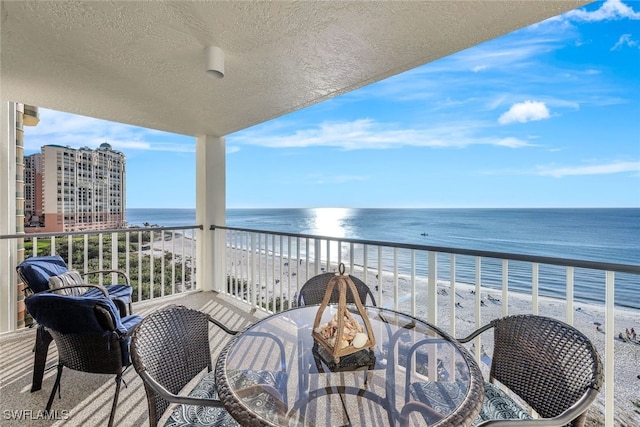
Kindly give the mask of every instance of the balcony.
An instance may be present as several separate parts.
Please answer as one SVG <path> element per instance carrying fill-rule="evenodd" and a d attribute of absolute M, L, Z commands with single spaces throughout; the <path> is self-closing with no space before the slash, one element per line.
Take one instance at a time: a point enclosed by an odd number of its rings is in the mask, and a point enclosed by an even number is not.
<path fill-rule="evenodd" d="M 211 225 L 207 227 L 198 225 L 64 233 L 0 236 L 0 242 L 16 243 L 20 239 L 27 239 L 25 256 L 60 253 L 75 270 L 87 271 L 90 265 L 106 268 L 116 267 L 129 272 L 134 288 L 134 312 L 143 315 L 167 304 L 177 303 L 209 312 L 232 328 L 239 329 L 273 312 L 287 309 L 295 305 L 297 291 L 308 278 L 324 271 L 335 271 L 340 263 L 345 263 L 348 272 L 362 278 L 371 288 L 379 305 L 409 313 L 435 323 L 455 336 L 463 336 L 494 318 L 510 314 L 532 313 L 553 317 L 572 324 L 589 336 L 599 350 L 605 367 L 605 389 L 590 410 L 594 425 L 633 425 L 638 423 L 637 370 L 640 346 L 616 339 L 618 333 L 637 320 L 637 310 L 615 305 L 616 283 L 622 280 L 638 283 L 640 266 L 604 263 L 481 251 L 253 230 Z M 43 411 L 55 376 L 53 371 L 46 372 L 42 390 L 30 394 L 34 329 L 15 328 L 0 336 L 2 354 L 7 355 L 2 368 L 3 425 L 54 424 L 56 420 L 43 421 Z M 65 371 L 62 382 L 62 400 L 55 399 L 52 416 L 75 424 L 103 425 L 108 418 L 114 383 L 112 377 Z M 123 377 L 129 387 L 122 389 L 115 422 L 122 425 L 145 425 L 147 418 L 146 400 L 141 380 L 131 368 Z M 484 373 L 489 374 L 485 356 L 491 356 L 491 342 L 478 340 L 473 343 L 476 358 Z M 602 301 L 584 292 L 580 285 L 588 276 L 597 280 L 606 298 Z M 219 352 L 227 338 L 215 336 L 211 342 L 214 353 Z M 56 353 L 53 345 L 48 360 L 48 367 L 55 363 Z M 206 250 L 209 246 L 223 251 Z"/>

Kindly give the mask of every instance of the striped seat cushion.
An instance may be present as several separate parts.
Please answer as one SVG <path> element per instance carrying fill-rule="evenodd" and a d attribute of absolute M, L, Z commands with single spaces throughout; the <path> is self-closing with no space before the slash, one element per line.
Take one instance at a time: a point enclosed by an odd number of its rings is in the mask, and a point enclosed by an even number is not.
<path fill-rule="evenodd" d="M 482 408 L 477 418 L 472 424 L 473 427 L 487 420 L 508 419 L 533 419 L 533 417 L 514 400 L 498 387 L 491 383 L 485 381 L 485 398 L 483 402 Z"/>
<path fill-rule="evenodd" d="M 230 426 L 235 427 L 240 425 L 223 407 L 208 407 L 182 404 L 175 408 L 165 423 L 165 427 L 208 426 L 225 427 Z M 280 390 L 282 385 L 286 386 L 286 372 L 256 371 L 237 371 L 230 375 L 229 381 L 236 383 L 237 388 L 246 387 L 257 384 L 269 384 Z M 202 398 L 219 399 L 215 383 L 215 377 L 213 371 L 206 374 L 194 389 L 190 392 L 189 396 Z M 261 409 L 261 416 L 277 424 L 278 414 L 277 406 L 272 397 L 266 393 L 262 393 L 252 398 L 261 402 L 254 401 L 252 407 Z"/>
<path fill-rule="evenodd" d="M 410 384 L 410 393 L 413 398 L 428 405 L 443 416 L 450 414 L 463 400 L 467 391 L 467 385 L 459 382 L 425 382 Z M 506 419 L 532 419 L 532 416 L 502 390 L 493 384 L 485 381 L 485 396 L 481 411 L 471 427 L 474 427 L 487 420 Z M 441 418 L 433 414 L 423 413 L 425 420 L 429 424 L 437 422 Z"/>

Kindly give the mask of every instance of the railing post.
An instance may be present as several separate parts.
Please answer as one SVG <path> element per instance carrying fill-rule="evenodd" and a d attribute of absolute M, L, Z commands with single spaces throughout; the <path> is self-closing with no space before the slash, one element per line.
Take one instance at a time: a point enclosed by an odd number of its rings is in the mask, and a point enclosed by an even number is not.
<path fill-rule="evenodd" d="M 118 261 L 118 234 L 119 233 L 115 232 L 111 234 L 112 243 L 111 246 L 111 269 L 115 270 L 119 270 Z M 111 283 L 115 285 L 118 281 L 118 277 L 117 273 L 111 273 Z"/>
<path fill-rule="evenodd" d="M 314 241 L 314 275 L 318 275 L 320 273 L 321 259 L 321 240 L 317 238 Z"/>
<path fill-rule="evenodd" d="M 539 293 L 539 263 L 533 263 L 532 266 L 532 313 L 538 316 L 539 310 L 539 299 L 538 301 Z"/>
<path fill-rule="evenodd" d="M 455 328 L 456 324 L 455 320 L 456 318 L 455 314 L 456 280 L 456 254 L 450 254 L 450 292 L 450 332 L 455 338 L 456 332 Z M 456 363 L 452 362 L 454 365 Z"/>
<path fill-rule="evenodd" d="M 475 260 L 475 301 L 474 310 L 475 328 L 477 329 L 482 326 L 481 321 L 481 307 L 482 303 L 481 294 L 481 290 L 482 286 L 481 281 L 481 271 L 482 257 L 476 255 Z M 482 348 L 481 341 L 481 337 L 479 334 L 475 339 L 475 354 L 474 356 L 477 363 L 480 364 L 481 348 Z"/>
<path fill-rule="evenodd" d="M 393 284 L 394 306 L 394 310 L 399 310 L 399 293 L 398 284 L 399 286 L 398 279 L 398 248 L 394 246 L 393 251 Z"/>
<path fill-rule="evenodd" d="M 567 267 L 566 270 L 566 319 L 567 323 L 573 326 L 574 322 L 574 311 L 573 307 L 574 293 L 574 267 Z"/>
<path fill-rule="evenodd" d="M 427 318 L 430 323 L 437 324 L 437 285 L 437 253 L 434 251 L 429 251 L 428 254 L 428 316 Z"/>
<path fill-rule="evenodd" d="M 411 299 L 411 313 L 414 317 L 416 314 L 416 302 L 417 298 L 416 291 L 416 257 L 415 250 L 411 250 L 411 260 L 410 273 L 411 287 L 410 291 Z"/>
<path fill-rule="evenodd" d="M 604 384 L 605 390 L 605 427 L 612 427 L 614 424 L 614 414 L 615 408 L 614 403 L 615 375 L 614 371 L 615 363 L 614 357 L 615 319 L 614 305 L 615 301 L 615 291 L 614 293 L 615 276 L 613 271 L 606 271 L 605 276 L 605 351 L 604 376 L 605 380 Z"/>
<path fill-rule="evenodd" d="M 501 297 L 502 301 L 502 316 L 508 316 L 508 299 L 509 295 L 508 288 L 508 276 L 509 278 L 508 271 L 509 271 L 508 266 L 508 260 L 504 259 L 502 261 L 502 293 Z"/>

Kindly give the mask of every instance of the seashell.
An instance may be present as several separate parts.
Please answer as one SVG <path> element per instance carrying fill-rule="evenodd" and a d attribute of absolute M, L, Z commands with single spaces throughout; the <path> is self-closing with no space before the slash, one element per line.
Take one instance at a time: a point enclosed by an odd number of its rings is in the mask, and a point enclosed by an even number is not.
<path fill-rule="evenodd" d="M 332 338 L 327 339 L 327 344 L 328 342 L 329 346 L 334 347 L 335 345 L 335 337 L 330 337 Z"/>
<path fill-rule="evenodd" d="M 349 346 L 349 342 L 345 340 L 341 340 L 340 349 L 341 349 L 345 348 Z"/>
<path fill-rule="evenodd" d="M 360 348 L 364 346 L 367 342 L 368 338 L 367 334 L 360 332 L 361 333 L 357 333 L 353 339 L 352 344 L 355 348 Z"/>

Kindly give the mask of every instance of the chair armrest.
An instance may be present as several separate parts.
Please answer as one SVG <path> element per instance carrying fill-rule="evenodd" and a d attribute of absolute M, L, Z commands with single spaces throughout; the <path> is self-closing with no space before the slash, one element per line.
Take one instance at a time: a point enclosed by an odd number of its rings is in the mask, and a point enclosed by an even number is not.
<path fill-rule="evenodd" d="M 406 403 L 401 410 L 400 419 L 400 426 L 409 426 L 409 419 L 408 417 L 411 412 L 417 411 L 422 413 L 427 412 L 431 419 L 434 423 L 443 418 L 443 414 L 440 413 L 434 409 L 430 406 L 422 402 L 418 401 L 411 401 Z M 435 418 L 431 418 L 432 417 L 437 417 Z"/>
<path fill-rule="evenodd" d="M 39 293 L 51 293 L 59 291 L 63 289 L 74 288 L 83 288 L 90 287 L 99 289 L 102 294 L 107 298 L 109 298 L 109 296 L 106 290 L 102 286 L 86 283 L 85 284 L 77 285 L 72 285 L 62 286 L 58 288 L 53 289 L 49 289 L 41 292 Z"/>
<path fill-rule="evenodd" d="M 466 337 L 460 338 L 456 338 L 457 341 L 461 343 L 466 343 L 470 341 L 482 333 L 494 327 L 495 325 L 493 321 L 489 323 L 476 330 L 468 336 Z"/>
<path fill-rule="evenodd" d="M 97 274 L 112 273 L 116 273 L 121 276 L 124 277 L 125 281 L 124 285 L 131 286 L 129 277 L 124 271 L 120 270 L 110 269 L 106 269 L 108 270 L 99 270 L 87 272 L 82 274 L 82 276 L 85 276 Z"/>
<path fill-rule="evenodd" d="M 156 393 L 168 402 L 200 406 L 220 407 L 224 407 L 223 403 L 218 399 L 200 398 L 177 395 L 170 392 L 153 378 L 148 374 L 146 370 L 138 372 L 145 383 Z"/>
<path fill-rule="evenodd" d="M 230 329 L 223 324 L 219 321 L 211 316 L 212 315 L 207 314 L 207 317 L 210 322 L 213 323 L 227 333 L 231 335 L 237 335 L 240 331 Z"/>

